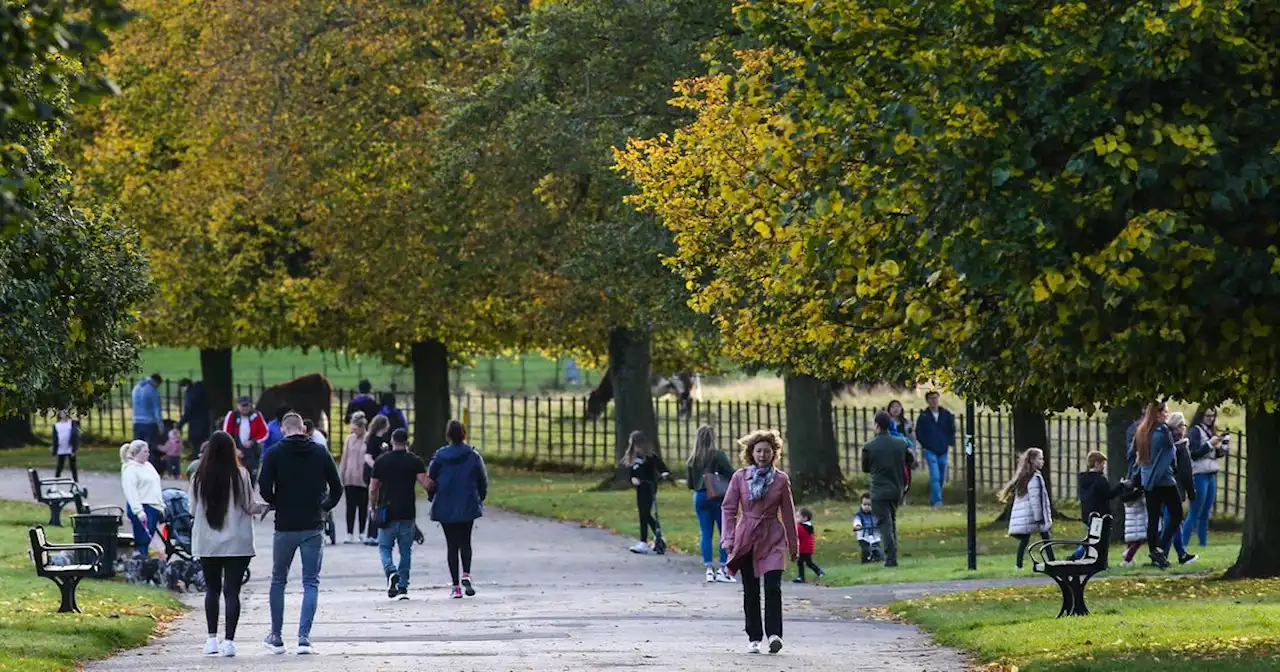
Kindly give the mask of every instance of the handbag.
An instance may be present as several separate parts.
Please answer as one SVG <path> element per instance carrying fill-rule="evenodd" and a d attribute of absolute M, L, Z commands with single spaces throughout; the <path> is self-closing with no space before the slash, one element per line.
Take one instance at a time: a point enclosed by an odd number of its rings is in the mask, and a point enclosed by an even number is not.
<path fill-rule="evenodd" d="M 709 499 L 716 500 L 723 499 L 728 489 L 731 479 L 718 472 L 709 471 L 704 473 L 704 485 Z"/>

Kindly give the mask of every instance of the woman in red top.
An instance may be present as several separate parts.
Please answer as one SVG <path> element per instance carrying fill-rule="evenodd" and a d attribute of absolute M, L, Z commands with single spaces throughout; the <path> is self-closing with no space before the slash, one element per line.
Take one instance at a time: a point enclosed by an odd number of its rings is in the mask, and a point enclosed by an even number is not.
<path fill-rule="evenodd" d="M 799 572 L 798 577 L 792 581 L 796 583 L 806 583 L 805 570 L 806 566 L 813 570 L 818 579 L 824 576 L 822 569 L 814 563 L 812 557 L 815 552 L 816 539 L 812 519 L 812 514 L 810 510 L 802 507 L 799 511 L 799 521 L 796 526 L 798 539 L 799 558 L 797 563 Z"/>

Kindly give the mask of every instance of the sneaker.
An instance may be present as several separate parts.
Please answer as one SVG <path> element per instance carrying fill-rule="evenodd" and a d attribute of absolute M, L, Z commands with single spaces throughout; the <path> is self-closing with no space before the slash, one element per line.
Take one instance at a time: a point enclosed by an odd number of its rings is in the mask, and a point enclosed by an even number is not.
<path fill-rule="evenodd" d="M 344 538 L 343 544 L 351 544 L 355 542 L 354 536 L 348 533 Z"/>
<path fill-rule="evenodd" d="M 648 554 L 651 552 L 651 548 L 649 546 L 646 542 L 639 542 L 631 547 L 630 551 L 637 554 Z"/>
<path fill-rule="evenodd" d="M 755 641 L 749 643 L 747 653 L 752 654 L 761 654 L 761 642 Z"/>
<path fill-rule="evenodd" d="M 471 579 L 469 575 L 464 575 L 461 580 L 461 586 L 466 596 L 471 597 L 475 596 L 476 592 Z"/>
<path fill-rule="evenodd" d="M 264 641 L 264 645 L 271 653 L 279 655 L 285 653 L 285 647 L 281 635 L 272 633 L 268 635 Z"/>
<path fill-rule="evenodd" d="M 398 595 L 397 580 L 397 575 L 393 573 L 387 576 L 387 595 L 389 599 L 396 599 Z"/>
<path fill-rule="evenodd" d="M 1180 565 L 1185 565 L 1194 563 L 1198 559 L 1198 555 L 1192 554 L 1187 554 L 1179 557 L 1178 561 Z"/>
<path fill-rule="evenodd" d="M 732 575 L 728 573 L 722 568 L 716 571 L 716 581 L 722 583 L 737 583 L 736 578 Z"/>
<path fill-rule="evenodd" d="M 399 601 L 406 601 L 410 599 L 408 597 L 407 588 L 399 588 L 397 592 L 396 599 Z"/>
<path fill-rule="evenodd" d="M 364 545 L 369 546 L 377 546 L 378 542 L 376 538 L 371 537 L 364 539 Z"/>
<path fill-rule="evenodd" d="M 463 592 L 461 586 L 454 586 L 451 592 L 451 598 L 457 599 L 461 599 L 463 596 Z"/>
<path fill-rule="evenodd" d="M 220 653 L 222 657 L 236 657 L 236 649 L 234 641 L 227 640 L 222 643 Z"/>
<path fill-rule="evenodd" d="M 297 655 L 313 655 L 318 653 L 312 645 L 308 637 L 299 637 L 298 642 Z"/>
<path fill-rule="evenodd" d="M 709 567 L 705 571 L 705 579 L 707 583 L 714 583 L 717 579 L 717 574 L 715 570 Z"/>
<path fill-rule="evenodd" d="M 802 584 L 807 583 L 805 579 L 801 577 L 795 577 L 792 582 L 796 584 Z"/>
<path fill-rule="evenodd" d="M 1135 566 L 1136 563 L 1132 560 L 1125 560 L 1121 563 L 1123 567 L 1131 567 Z"/>
<path fill-rule="evenodd" d="M 895 568 L 899 566 L 896 560 L 889 561 L 887 559 L 884 563 L 884 567 L 889 568 Z"/>
<path fill-rule="evenodd" d="M 776 635 L 768 637 L 769 649 L 769 654 L 777 654 L 783 647 L 782 639 Z"/>
<path fill-rule="evenodd" d="M 1161 555 L 1156 554 L 1151 556 L 1152 565 L 1162 570 L 1170 568 L 1170 564 L 1166 558 Z"/>
<path fill-rule="evenodd" d="M 216 637 L 208 637 L 204 649 L 204 655 L 209 656 L 218 654 L 219 650 L 219 643 Z"/>

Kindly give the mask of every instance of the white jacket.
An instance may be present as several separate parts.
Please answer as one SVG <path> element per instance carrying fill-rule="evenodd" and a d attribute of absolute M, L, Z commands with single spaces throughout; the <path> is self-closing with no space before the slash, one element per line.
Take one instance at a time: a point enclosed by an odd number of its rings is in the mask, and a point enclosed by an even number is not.
<path fill-rule="evenodd" d="M 164 506 L 161 493 L 162 487 L 160 476 L 150 462 L 140 463 L 130 460 L 122 466 L 121 478 L 123 490 L 128 508 L 140 519 L 144 513 L 143 505 L 150 505 L 158 509 L 164 510 Z"/>
<path fill-rule="evenodd" d="M 1052 526 L 1052 516 L 1050 500 L 1042 476 L 1037 471 L 1028 483 L 1027 493 L 1016 497 L 1012 506 L 1008 531 L 1009 535 L 1036 534 L 1049 531 Z"/>
<path fill-rule="evenodd" d="M 1147 528 L 1148 518 L 1144 498 L 1140 497 L 1134 501 L 1125 503 L 1125 526 L 1125 541 L 1129 543 L 1146 541 L 1147 537 Z"/>

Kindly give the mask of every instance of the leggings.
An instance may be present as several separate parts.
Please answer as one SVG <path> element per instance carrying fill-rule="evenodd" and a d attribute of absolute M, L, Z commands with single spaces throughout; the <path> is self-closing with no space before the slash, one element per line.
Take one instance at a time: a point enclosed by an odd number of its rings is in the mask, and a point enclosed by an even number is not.
<path fill-rule="evenodd" d="M 64 466 L 64 461 L 70 462 L 69 463 L 72 480 L 79 482 L 78 475 L 76 455 L 72 454 L 69 455 L 58 455 L 55 477 L 61 477 Z"/>
<path fill-rule="evenodd" d="M 1011 535 L 1019 541 L 1016 554 L 1016 567 L 1020 569 L 1023 565 L 1024 555 L 1030 541 L 1031 534 L 1022 534 L 1018 535 Z M 1044 557 L 1049 561 L 1054 561 L 1054 554 L 1051 548 L 1044 548 Z M 1042 540 L 1050 540 L 1052 536 L 1047 532 L 1041 532 L 1040 536 Z"/>
<path fill-rule="evenodd" d="M 453 586 L 460 586 L 459 569 L 459 561 L 461 561 L 461 574 L 470 575 L 472 556 L 472 545 L 471 540 L 474 521 L 464 521 L 466 522 L 442 523 L 441 525 L 446 538 L 447 552 L 447 561 Z"/>
<path fill-rule="evenodd" d="M 1172 485 L 1155 487 L 1147 490 L 1145 494 L 1145 502 L 1148 516 L 1147 527 L 1147 540 L 1152 558 L 1165 558 L 1164 549 L 1169 548 L 1175 534 L 1180 534 L 1183 521 L 1183 511 L 1181 501 L 1176 487 Z M 1160 528 L 1163 520 L 1163 510 L 1167 506 L 1171 514 L 1169 523 L 1162 532 Z"/>
<path fill-rule="evenodd" d="M 657 535 L 657 523 L 652 514 L 652 510 L 654 502 L 654 485 L 643 481 L 636 489 L 636 497 L 640 526 L 640 542 L 648 542 L 648 530 L 652 529 Z"/>
<path fill-rule="evenodd" d="M 205 604 L 207 628 L 210 637 L 216 637 L 219 612 L 219 592 L 226 604 L 226 640 L 234 641 L 241 608 L 240 594 L 246 570 L 251 558 L 246 555 L 236 557 L 205 557 L 200 559 L 206 583 Z"/>
<path fill-rule="evenodd" d="M 1146 542 L 1144 541 L 1136 541 L 1134 542 L 1129 542 L 1124 553 L 1124 562 L 1132 562 L 1136 554 Z"/>
<path fill-rule="evenodd" d="M 366 525 L 368 506 L 368 488 L 363 486 L 349 486 L 344 486 L 344 494 L 346 502 L 346 524 L 347 534 L 351 535 L 356 532 L 363 535 Z M 359 528 L 354 527 L 358 516 Z"/>

